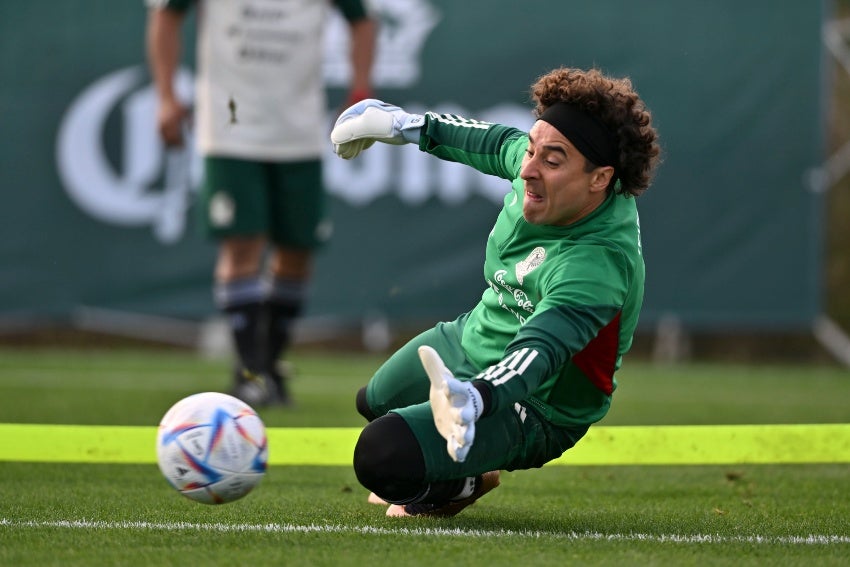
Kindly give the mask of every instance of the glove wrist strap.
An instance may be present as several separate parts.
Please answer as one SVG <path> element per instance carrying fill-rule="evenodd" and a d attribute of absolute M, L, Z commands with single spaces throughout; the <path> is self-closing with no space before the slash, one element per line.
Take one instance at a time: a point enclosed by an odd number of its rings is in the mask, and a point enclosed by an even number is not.
<path fill-rule="evenodd" d="M 479 396 L 481 411 L 477 417 L 479 418 L 488 414 L 492 404 L 492 390 L 489 384 L 482 380 L 476 380 L 471 383 L 474 389 Z"/>
<path fill-rule="evenodd" d="M 419 144 L 421 129 L 425 123 L 425 118 L 423 115 L 415 114 L 409 114 L 405 117 L 404 121 L 399 129 L 405 141 L 409 143 Z"/>
<path fill-rule="evenodd" d="M 470 399 L 470 403 L 472 404 L 474 412 L 474 417 L 473 421 L 477 421 L 484 413 L 484 405 L 482 396 L 474 385 L 470 384 L 470 386 L 468 389 Z"/>

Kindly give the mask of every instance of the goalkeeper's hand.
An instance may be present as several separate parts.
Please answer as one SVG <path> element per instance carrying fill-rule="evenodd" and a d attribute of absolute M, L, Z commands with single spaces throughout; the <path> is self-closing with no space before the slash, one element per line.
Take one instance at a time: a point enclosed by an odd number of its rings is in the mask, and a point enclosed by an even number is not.
<path fill-rule="evenodd" d="M 435 424 L 439 433 L 446 439 L 449 456 L 456 462 L 464 462 L 475 439 L 475 423 L 483 413 L 483 401 L 481 395 L 471 383 L 457 380 L 445 366 L 437 352 L 429 346 L 420 346 L 418 350 L 419 356 L 431 383 L 429 397 Z"/>
<path fill-rule="evenodd" d="M 418 143 L 421 128 L 424 124 L 424 115 L 406 113 L 399 107 L 385 103 L 376 99 L 365 99 L 347 108 L 338 118 L 330 136 L 336 154 L 344 159 L 354 158 L 377 141 L 398 145 L 409 143 Z"/>

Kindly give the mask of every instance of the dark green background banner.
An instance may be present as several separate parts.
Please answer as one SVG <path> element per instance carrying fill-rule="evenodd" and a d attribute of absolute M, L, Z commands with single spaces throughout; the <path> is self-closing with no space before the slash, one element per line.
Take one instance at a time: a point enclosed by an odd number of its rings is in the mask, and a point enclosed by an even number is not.
<path fill-rule="evenodd" d="M 383 24 L 375 73 L 378 96 L 414 111 L 428 109 L 527 127 L 531 124 L 528 87 L 537 76 L 557 66 L 598 67 L 613 75 L 629 75 L 654 113 L 666 155 L 655 186 L 639 200 L 648 276 L 643 325 L 652 325 L 670 313 L 692 328 L 804 328 L 821 312 L 821 197 L 806 185 L 807 172 L 823 161 L 825 91 L 821 29 L 827 5 L 811 0 L 730 2 L 624 2 L 384 0 L 375 3 Z M 0 324 L 67 320 L 84 307 L 198 320 L 214 313 L 209 291 L 214 249 L 196 235 L 192 204 L 200 175 L 194 155 L 165 155 L 154 130 L 155 100 L 144 61 L 145 12 L 141 1 L 68 0 L 0 4 L 0 181 L 3 197 L 0 249 Z M 414 147 L 377 146 L 350 163 L 326 155 L 326 171 L 336 235 L 319 259 L 310 314 L 351 321 L 381 312 L 396 322 L 427 322 L 452 317 L 473 305 L 484 288 L 482 269 L 484 244 L 507 184 L 421 154 Z M 330 89 L 329 126 L 347 74 L 341 22 L 335 19 L 327 37 L 326 74 Z M 191 52 L 180 84 L 186 97 L 191 97 Z"/>

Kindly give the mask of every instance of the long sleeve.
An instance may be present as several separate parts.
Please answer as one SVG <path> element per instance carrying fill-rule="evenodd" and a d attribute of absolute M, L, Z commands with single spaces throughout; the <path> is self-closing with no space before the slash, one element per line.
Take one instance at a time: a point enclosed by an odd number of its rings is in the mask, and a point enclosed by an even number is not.
<path fill-rule="evenodd" d="M 518 176 L 527 142 L 527 135 L 516 128 L 464 118 L 455 115 L 427 112 L 419 144 L 420 149 L 444 160 L 458 162 L 472 167 L 484 173 L 511 180 Z"/>

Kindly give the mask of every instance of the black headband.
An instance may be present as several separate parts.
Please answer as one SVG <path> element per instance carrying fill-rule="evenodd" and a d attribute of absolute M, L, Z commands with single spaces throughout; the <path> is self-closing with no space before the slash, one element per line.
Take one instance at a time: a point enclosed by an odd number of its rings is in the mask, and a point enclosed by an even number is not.
<path fill-rule="evenodd" d="M 556 102 L 545 110 L 539 118 L 553 126 L 571 142 L 589 161 L 598 166 L 617 166 L 618 145 L 615 137 L 599 119 L 580 110 L 574 105 L 563 102 Z"/>

